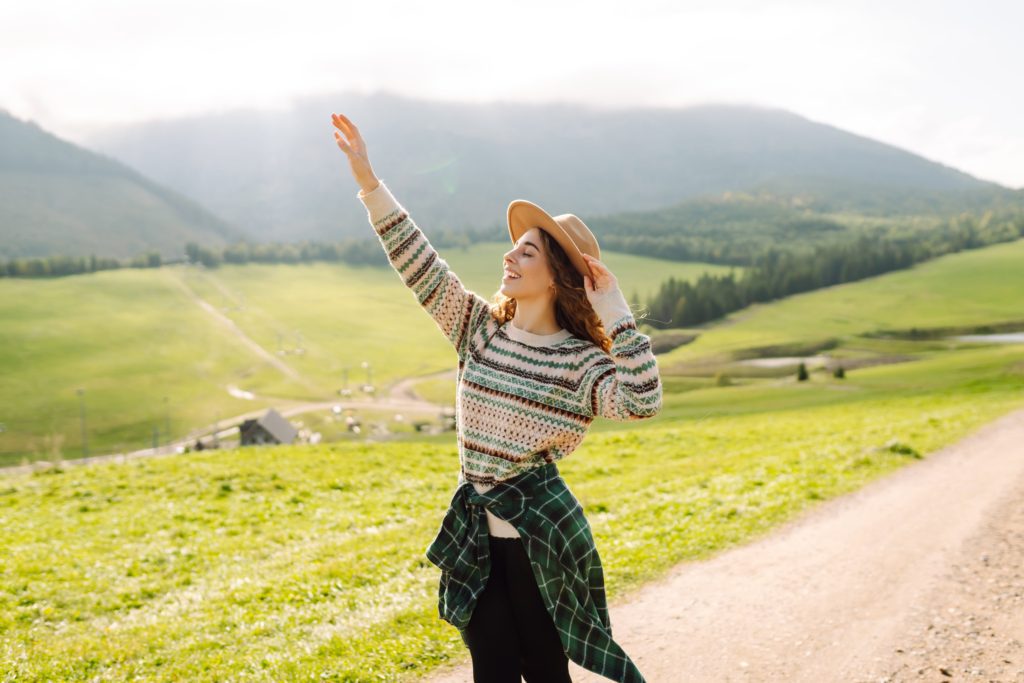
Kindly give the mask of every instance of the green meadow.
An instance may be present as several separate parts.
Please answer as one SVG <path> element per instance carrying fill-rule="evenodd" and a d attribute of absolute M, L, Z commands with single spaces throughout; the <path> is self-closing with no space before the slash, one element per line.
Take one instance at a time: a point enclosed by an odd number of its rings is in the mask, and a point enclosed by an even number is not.
<path fill-rule="evenodd" d="M 442 439 L 213 451 L 39 471 L 0 479 L 0 556 L 0 667 L 6 681 L 187 680 L 412 681 L 441 664 L 469 659 L 457 631 L 436 616 L 437 569 L 424 557 L 454 490 L 459 465 L 452 434 Z M 754 538 L 817 504 L 922 458 L 1011 409 L 1024 407 L 1024 347 L 1007 345 L 959 349 L 909 362 L 851 372 L 844 381 L 819 373 L 807 384 L 786 380 L 728 387 L 682 387 L 667 394 L 664 412 L 652 420 L 628 424 L 606 422 L 559 466 L 590 520 L 605 567 L 611 601 L 682 560 L 695 560 Z"/>
<path fill-rule="evenodd" d="M 469 660 L 457 631 L 437 617 L 437 569 L 424 558 L 453 492 L 459 468 L 453 433 L 433 437 L 212 451 L 83 466 L 66 465 L 0 478 L 0 668 L 4 680 L 250 680 L 413 681 L 445 662 Z M 604 563 L 608 596 L 613 601 L 681 561 L 696 560 L 749 541 L 821 503 L 928 456 L 1010 410 L 1024 408 L 1024 346 L 868 338 L 877 329 L 979 324 L 1019 319 L 1024 241 L 949 256 L 897 273 L 759 306 L 702 331 L 698 341 L 658 357 L 666 393 L 662 413 L 650 420 L 626 423 L 598 420 L 583 445 L 558 466 L 586 510 Z M 377 381 L 447 369 L 454 358 L 443 339 L 390 271 L 341 272 L 338 267 L 246 267 L 209 272 L 182 269 L 101 274 L 80 280 L 77 307 L 62 303 L 58 281 L 31 283 L 56 287 L 12 318 L 27 361 L 49 361 L 32 381 L 57 381 L 61 366 L 91 372 L 97 394 L 105 373 L 123 373 L 122 389 L 159 397 L 145 371 L 157 363 L 194 369 L 177 326 L 185 327 L 224 362 L 207 361 L 205 383 L 211 397 L 230 381 L 267 396 L 308 396 L 336 381 L 316 373 L 333 348 L 349 363 L 370 358 Z M 826 336 L 837 337 L 836 356 L 901 354 L 904 361 L 851 370 L 843 380 L 818 369 L 803 383 L 791 376 L 736 376 L 728 387 L 707 376 L 674 372 L 690 361 L 771 345 L 812 346 Z M 228 314 L 249 337 L 275 349 L 279 330 L 302 329 L 305 353 L 279 356 L 300 373 L 302 384 L 253 359 L 210 317 L 194 317 L 183 284 Z M 84 321 L 101 313 L 101 300 L 81 291 L 104 281 L 107 301 L 151 350 L 132 356 L 128 341 L 92 333 Z M 75 313 L 63 335 L 77 335 L 89 356 L 81 362 L 59 333 L 29 337 L 33 322 L 56 316 L 61 305 Z M 488 292 L 468 263 L 458 265 L 458 254 L 447 257 L 477 291 Z M 451 383 L 431 378 L 420 391 L 435 397 L 451 396 Z M 356 321 L 376 345 L 345 341 Z M 127 291 L 162 302 L 159 314 L 132 300 Z M 144 330 L 167 314 L 162 334 Z M 233 399 L 235 410 L 251 409 L 255 403 Z M 170 369 L 161 381 L 175 383 Z"/>
<path fill-rule="evenodd" d="M 124 448 L 143 448 L 151 444 L 153 428 L 165 431 L 168 420 L 173 434 L 180 435 L 187 425 L 211 423 L 218 415 L 244 412 L 253 408 L 252 403 L 232 398 L 223 387 L 242 378 L 265 385 L 278 380 L 263 362 L 253 359 L 239 342 L 211 323 L 173 286 L 171 270 L 129 270 L 47 280 L 0 280 L 0 376 L 0 402 L 4 431 L 0 435 L 0 464 L 17 463 L 23 456 L 33 460 L 81 455 L 79 388 L 83 388 L 90 449 L 93 454 Z"/>
<path fill-rule="evenodd" d="M 980 325 L 1011 320 L 1021 321 L 1024 330 L 1024 239 L 980 249 L 945 255 L 904 270 L 756 305 L 729 315 L 706 329 L 696 330 L 701 335 L 692 343 L 675 349 L 659 358 L 662 367 L 667 369 L 701 360 L 731 358 L 735 352 L 752 348 L 783 345 L 810 346 L 835 337 L 846 341 L 875 330 L 940 327 L 958 325 Z M 869 348 L 879 353 L 897 347 L 859 338 L 853 349 Z"/>
<path fill-rule="evenodd" d="M 163 445 L 168 433 L 175 439 L 220 420 L 270 406 L 331 399 L 344 384 L 345 372 L 353 389 L 371 377 L 379 395 L 399 379 L 436 373 L 454 367 L 455 353 L 391 268 L 362 268 L 322 263 L 311 265 L 263 265 L 225 266 L 215 270 L 179 266 L 148 270 L 123 270 L 52 279 L 0 279 L 0 426 L 0 465 L 82 456 L 80 409 L 84 403 L 89 454 L 130 451 L 152 446 L 154 436 Z M 605 254 L 606 261 L 624 281 L 643 295 L 669 277 L 696 279 L 703 271 L 724 272 L 720 266 L 676 263 L 627 255 Z M 494 243 L 441 252 L 469 287 L 489 299 L 495 290 L 505 244 Z M 202 309 L 195 296 L 207 301 L 250 339 L 278 359 L 290 373 L 273 365 L 241 341 L 236 331 Z M 231 385 L 255 395 L 253 401 L 237 398 L 228 392 Z M 454 404 L 453 389 L 432 394 Z"/>

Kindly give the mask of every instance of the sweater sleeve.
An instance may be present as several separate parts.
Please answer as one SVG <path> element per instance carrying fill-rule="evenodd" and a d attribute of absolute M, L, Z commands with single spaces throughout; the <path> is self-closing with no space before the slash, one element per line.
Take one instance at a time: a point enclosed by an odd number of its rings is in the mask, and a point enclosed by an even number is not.
<path fill-rule="evenodd" d="M 406 286 L 413 292 L 419 305 L 430 315 L 457 352 L 460 362 L 466 359 L 472 333 L 490 314 L 488 301 L 467 289 L 436 251 L 405 209 L 381 180 L 378 187 L 364 194 L 361 190 L 357 195 L 367 209 L 370 222 L 386 253 L 388 260 Z"/>
<path fill-rule="evenodd" d="M 658 367 L 649 336 L 639 332 L 628 303 L 617 288 L 592 305 L 602 322 L 606 333 L 612 340 L 609 357 L 603 358 L 595 367 L 596 378 L 591 386 L 590 397 L 592 415 L 619 421 L 639 420 L 655 416 L 662 407 L 662 386 Z"/>

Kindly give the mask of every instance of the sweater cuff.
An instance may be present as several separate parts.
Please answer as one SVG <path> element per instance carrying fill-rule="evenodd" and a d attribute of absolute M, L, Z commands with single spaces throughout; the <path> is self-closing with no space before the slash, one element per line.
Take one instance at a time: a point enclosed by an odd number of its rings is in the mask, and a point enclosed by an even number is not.
<path fill-rule="evenodd" d="M 613 291 L 609 292 L 592 304 L 593 309 L 601 320 L 606 331 L 609 331 L 616 322 L 627 316 L 632 317 L 632 311 L 620 289 L 616 287 Z"/>
<path fill-rule="evenodd" d="M 367 210 L 370 221 L 374 224 L 396 210 L 402 208 L 383 181 L 379 181 L 379 185 L 371 191 L 365 194 L 361 189 L 357 194 L 357 197 L 363 204 Z"/>

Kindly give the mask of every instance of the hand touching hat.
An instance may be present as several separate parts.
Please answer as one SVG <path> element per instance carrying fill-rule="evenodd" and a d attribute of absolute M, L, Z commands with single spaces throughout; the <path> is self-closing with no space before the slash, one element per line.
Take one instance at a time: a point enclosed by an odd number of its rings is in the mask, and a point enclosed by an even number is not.
<path fill-rule="evenodd" d="M 596 302 L 600 302 L 610 295 L 615 294 L 618 289 L 617 279 L 607 267 L 598 259 L 588 254 L 582 254 L 594 276 L 584 275 L 584 286 L 588 300 L 593 307 Z"/>

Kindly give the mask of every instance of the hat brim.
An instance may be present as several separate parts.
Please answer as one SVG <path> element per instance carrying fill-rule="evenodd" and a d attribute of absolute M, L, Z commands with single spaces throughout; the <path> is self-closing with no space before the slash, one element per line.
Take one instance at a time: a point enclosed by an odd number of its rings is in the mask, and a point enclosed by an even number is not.
<path fill-rule="evenodd" d="M 517 199 L 509 204 L 507 212 L 507 220 L 510 237 L 513 244 L 526 232 L 535 227 L 546 230 L 562 247 L 579 273 L 588 276 L 593 280 L 593 276 L 588 263 L 575 243 L 554 218 L 539 206 L 527 200 Z"/>

